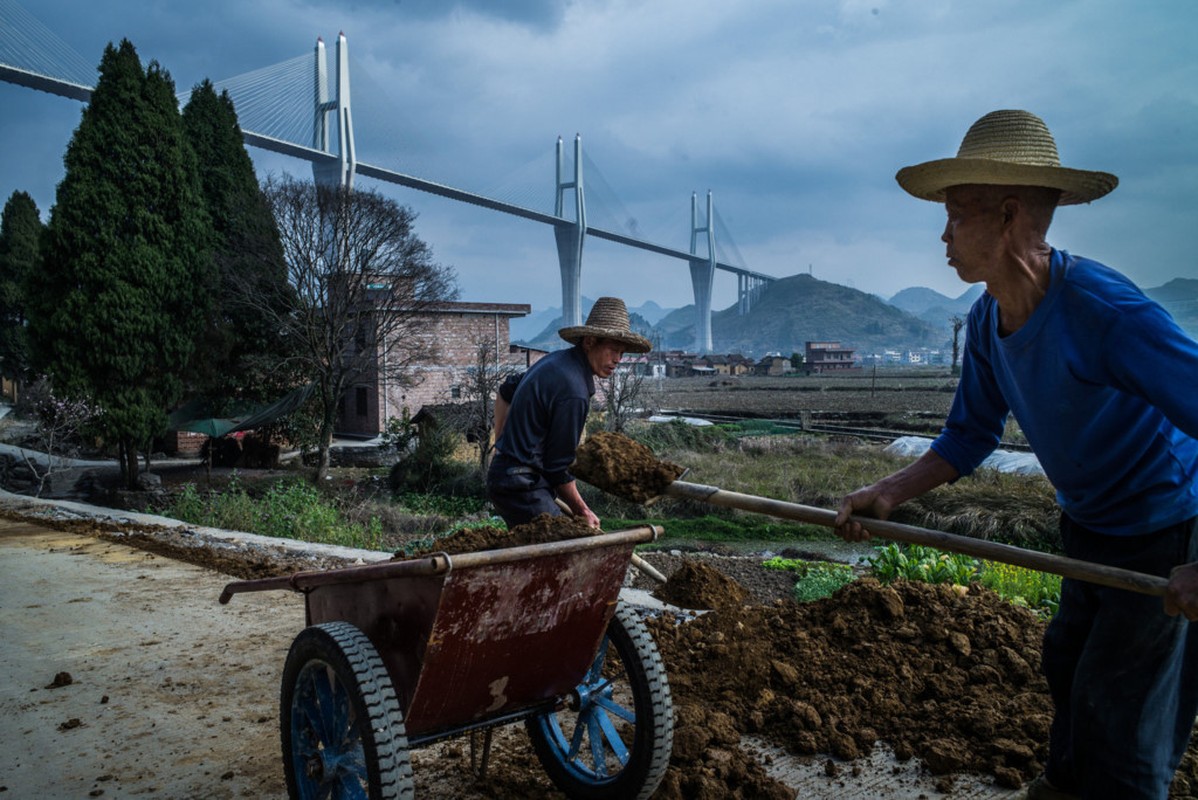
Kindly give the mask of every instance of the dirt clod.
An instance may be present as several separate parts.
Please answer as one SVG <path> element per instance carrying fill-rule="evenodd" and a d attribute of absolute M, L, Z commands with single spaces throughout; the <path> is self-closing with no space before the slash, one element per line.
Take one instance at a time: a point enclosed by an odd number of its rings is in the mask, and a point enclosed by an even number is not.
<path fill-rule="evenodd" d="M 51 689 L 63 687 L 71 685 L 74 681 L 70 673 L 65 671 L 57 672 L 53 679 L 45 688 L 47 689 Z"/>
<path fill-rule="evenodd" d="M 658 599 L 682 608 L 693 609 L 712 609 L 743 603 L 747 597 L 747 591 L 741 584 L 725 576 L 713 567 L 701 562 L 686 562 L 653 593 Z"/>
<path fill-rule="evenodd" d="M 643 503 L 659 496 L 684 472 L 684 467 L 657 459 L 648 447 L 622 434 L 611 432 L 595 432 L 577 449 L 576 460 L 571 469 L 576 477 L 604 491 L 635 503 Z"/>

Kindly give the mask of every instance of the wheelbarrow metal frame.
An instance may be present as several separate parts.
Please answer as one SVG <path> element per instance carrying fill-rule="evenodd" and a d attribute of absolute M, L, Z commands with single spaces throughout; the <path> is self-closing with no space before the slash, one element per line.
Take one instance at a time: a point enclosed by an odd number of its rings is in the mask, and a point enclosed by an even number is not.
<path fill-rule="evenodd" d="M 288 589 L 305 594 L 307 625 L 344 620 L 361 630 L 372 643 L 387 667 L 401 704 L 410 744 L 414 747 L 474 729 L 516 721 L 557 707 L 576 688 L 594 659 L 614 611 L 634 545 L 656 539 L 662 529 L 650 526 L 576 539 L 456 555 L 439 553 L 423 558 L 229 583 L 220 597 L 223 604 L 240 592 Z"/>

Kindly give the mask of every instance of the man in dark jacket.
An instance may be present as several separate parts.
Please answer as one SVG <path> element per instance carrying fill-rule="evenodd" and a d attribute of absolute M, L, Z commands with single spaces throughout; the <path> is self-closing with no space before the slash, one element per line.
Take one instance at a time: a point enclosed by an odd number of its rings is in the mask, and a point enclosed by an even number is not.
<path fill-rule="evenodd" d="M 496 450 L 487 475 L 488 494 L 492 504 L 510 527 L 528 522 L 543 513 L 561 515 L 558 499 L 565 504 L 572 514 L 598 529 L 600 522 L 582 498 L 568 467 L 573 463 L 594 392 L 594 377 L 609 378 L 626 352 L 647 353 L 652 347 L 647 339 L 631 331 L 626 306 L 619 298 L 602 297 L 594 304 L 585 325 L 562 328 L 558 335 L 575 346 L 546 355 L 526 372 L 503 383 L 496 399 Z"/>

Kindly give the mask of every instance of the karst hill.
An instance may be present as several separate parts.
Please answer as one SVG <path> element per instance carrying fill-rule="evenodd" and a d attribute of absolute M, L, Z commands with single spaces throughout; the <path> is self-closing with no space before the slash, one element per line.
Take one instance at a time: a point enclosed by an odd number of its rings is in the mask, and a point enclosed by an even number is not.
<path fill-rule="evenodd" d="M 712 314 L 713 352 L 736 352 L 759 355 L 769 352 L 801 352 L 806 341 L 838 341 L 861 352 L 889 349 L 941 348 L 952 338 L 947 314 L 941 325 L 934 325 L 871 294 L 816 278 L 806 273 L 780 279 L 765 286 L 749 313 L 742 316 L 735 305 Z M 694 340 L 694 307 L 686 306 L 667 315 L 656 325 L 664 348 L 690 348 Z"/>

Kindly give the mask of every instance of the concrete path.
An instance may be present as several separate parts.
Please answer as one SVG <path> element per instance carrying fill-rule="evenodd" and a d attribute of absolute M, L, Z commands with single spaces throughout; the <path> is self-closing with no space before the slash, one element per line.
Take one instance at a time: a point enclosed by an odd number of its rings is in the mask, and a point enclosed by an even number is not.
<path fill-rule="evenodd" d="M 228 577 L 94 538 L 50 530 L 30 523 L 0 520 L 0 621 L 5 645 L 0 650 L 0 736 L 8 745 L 0 750 L 0 789 L 10 798 L 65 798 L 151 796 L 170 798 L 269 798 L 285 796 L 279 750 L 277 700 L 283 663 L 291 640 L 304 626 L 302 597 L 288 592 L 264 592 L 240 596 L 226 607 L 216 601 Z"/>

